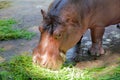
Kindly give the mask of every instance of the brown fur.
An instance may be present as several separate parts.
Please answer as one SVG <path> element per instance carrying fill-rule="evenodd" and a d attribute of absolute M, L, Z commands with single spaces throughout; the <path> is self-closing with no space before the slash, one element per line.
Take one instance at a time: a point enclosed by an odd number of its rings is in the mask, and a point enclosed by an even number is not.
<path fill-rule="evenodd" d="M 109 26 L 110 25 L 120 23 L 120 0 L 55 0 L 50 6 L 50 7 L 48 10 L 47 15 L 42 9 L 43 21 L 43 25 L 39 28 L 41 32 L 41 37 L 39 45 L 35 48 L 33 55 L 33 60 L 42 66 L 54 69 L 58 67 L 57 65 L 60 64 L 59 67 L 63 62 L 63 60 L 60 54 L 62 52 L 65 54 L 67 50 L 76 45 L 79 41 L 85 32 L 89 29 L 91 30 L 92 44 L 91 49 L 90 47 L 89 52 L 92 54 L 90 55 L 95 55 L 100 56 L 98 55 L 104 54 L 104 50 L 102 47 L 102 38 L 104 33 L 105 27 Z M 46 54 L 47 51 L 47 59 L 40 58 Z M 47 42 L 47 45 L 44 49 L 43 47 Z M 48 36 L 49 36 L 49 38 L 45 37 Z M 45 61 L 45 62 L 42 61 L 46 60 Z M 49 40 L 46 40 L 47 39 Z M 42 63 L 44 64 L 41 64 Z"/>

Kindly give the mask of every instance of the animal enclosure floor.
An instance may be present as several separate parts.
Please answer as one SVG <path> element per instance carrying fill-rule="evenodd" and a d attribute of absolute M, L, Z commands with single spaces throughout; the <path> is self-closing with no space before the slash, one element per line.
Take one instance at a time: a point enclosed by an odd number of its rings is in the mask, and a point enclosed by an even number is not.
<path fill-rule="evenodd" d="M 22 53 L 26 53 L 26 52 L 31 54 L 33 49 L 38 43 L 40 34 L 38 30 L 38 25 L 39 27 L 41 20 L 42 22 L 42 17 L 40 13 L 40 10 L 41 8 L 47 10 L 48 6 L 52 1 L 53 0 L 9 0 L 11 4 L 8 8 L 0 9 L 0 19 L 9 18 L 13 18 L 19 22 L 17 26 L 19 28 L 26 28 L 28 30 L 36 33 L 36 36 L 31 39 L 33 40 L 27 40 L 21 39 L 5 41 L 0 41 L 0 48 L 3 48 L 4 50 L 0 52 L 0 62 L 11 59 L 11 57 L 15 56 L 16 55 L 20 55 Z M 80 61 L 76 66 L 81 68 L 88 67 L 100 66 L 107 65 L 116 64 L 118 62 L 118 58 L 120 58 L 120 29 L 117 29 L 114 24 L 113 26 L 107 28 L 104 36 L 103 43 L 103 47 L 107 49 L 108 49 L 108 51 L 105 55 L 100 57 L 96 60 L 86 61 Z M 82 45 L 84 50 L 87 51 L 91 44 L 90 35 L 89 31 L 87 31 L 87 32 L 84 36 L 82 41 Z M 67 54 L 67 58 L 70 58 L 75 55 L 73 54 Z M 3 0 L 1 1 L 5 1 L 7 0 Z"/>

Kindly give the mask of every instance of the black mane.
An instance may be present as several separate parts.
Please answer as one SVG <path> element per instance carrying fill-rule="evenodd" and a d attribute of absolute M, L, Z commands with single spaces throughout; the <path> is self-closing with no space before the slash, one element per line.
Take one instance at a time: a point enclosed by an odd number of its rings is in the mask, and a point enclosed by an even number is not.
<path fill-rule="evenodd" d="M 60 20 L 59 16 L 62 10 L 62 7 L 63 9 L 65 5 L 68 0 L 55 0 L 52 4 L 52 5 L 47 14 L 48 18 L 45 22 L 44 29 L 44 30 L 48 31 L 52 36 L 54 30 L 56 29 L 57 25 L 61 23 Z"/>
<path fill-rule="evenodd" d="M 64 9 L 64 7 L 68 1 L 69 0 L 55 0 L 52 5 L 52 6 L 48 12 L 48 15 L 51 16 L 59 16 L 62 9 L 63 7 Z"/>

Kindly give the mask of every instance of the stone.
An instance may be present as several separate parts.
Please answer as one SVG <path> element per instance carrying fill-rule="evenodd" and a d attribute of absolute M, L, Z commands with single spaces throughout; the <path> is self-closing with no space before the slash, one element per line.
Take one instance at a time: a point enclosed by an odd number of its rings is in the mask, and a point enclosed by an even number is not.
<path fill-rule="evenodd" d="M 92 44 L 91 41 L 88 41 L 84 44 L 88 46 Z"/>
<path fill-rule="evenodd" d="M 111 42 L 111 39 L 106 39 L 107 42 Z"/>

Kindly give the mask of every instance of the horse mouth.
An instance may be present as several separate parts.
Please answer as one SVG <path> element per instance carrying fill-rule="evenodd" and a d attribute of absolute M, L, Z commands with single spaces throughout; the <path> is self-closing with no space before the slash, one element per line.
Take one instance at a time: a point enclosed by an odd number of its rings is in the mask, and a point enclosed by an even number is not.
<path fill-rule="evenodd" d="M 66 60 L 66 56 L 64 52 L 60 51 L 60 55 L 62 58 L 64 62 Z"/>

